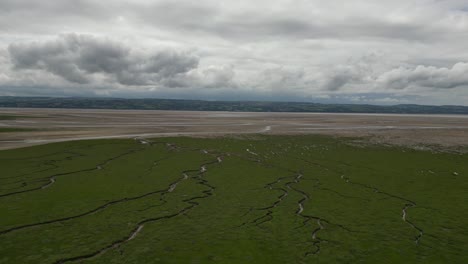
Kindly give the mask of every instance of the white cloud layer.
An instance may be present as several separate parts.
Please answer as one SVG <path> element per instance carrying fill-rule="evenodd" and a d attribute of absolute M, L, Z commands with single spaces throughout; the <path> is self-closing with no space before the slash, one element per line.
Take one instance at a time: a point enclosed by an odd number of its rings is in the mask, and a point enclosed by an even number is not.
<path fill-rule="evenodd" d="M 218 1 L 211 0 L 189 1 L 115 1 L 67 0 L 61 1 L 1 0 L 0 5 L 0 95 L 57 95 L 194 98 L 199 99 L 288 100 L 393 104 L 402 103 L 457 104 L 468 105 L 468 3 L 464 0 L 407 0 L 379 1 L 369 0 L 343 1 L 294 0 Z"/>
<path fill-rule="evenodd" d="M 448 89 L 453 89 L 459 87 L 468 87 L 468 63 L 458 63 L 449 68 L 439 68 L 432 66 L 422 66 L 420 65 L 414 68 L 401 68 L 394 69 L 383 74 L 379 78 L 379 80 L 383 86 L 397 89 L 401 89 L 415 87 L 420 87 Z"/>

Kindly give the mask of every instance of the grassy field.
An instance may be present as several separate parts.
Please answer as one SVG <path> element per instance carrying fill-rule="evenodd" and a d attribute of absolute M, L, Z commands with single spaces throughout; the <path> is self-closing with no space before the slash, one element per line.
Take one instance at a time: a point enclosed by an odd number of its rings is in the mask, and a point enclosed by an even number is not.
<path fill-rule="evenodd" d="M 0 120 L 15 120 L 16 118 L 15 116 L 9 115 L 0 115 Z"/>
<path fill-rule="evenodd" d="M 66 142 L 0 152 L 0 263 L 286 263 L 468 263 L 468 155 L 442 153 L 381 146 L 352 146 L 348 140 L 314 136 L 257 136 L 249 138 L 230 137 L 209 139 L 173 138 L 147 140 L 101 140 Z"/>
<path fill-rule="evenodd" d="M 4 133 L 21 132 L 27 132 L 36 131 L 36 129 L 25 128 L 11 127 L 0 127 L 0 133 Z"/>
<path fill-rule="evenodd" d="M 26 118 L 30 119 L 33 118 L 45 118 L 43 117 L 32 116 L 22 115 L 6 115 L 0 114 L 0 121 L 3 120 L 14 120 Z"/>

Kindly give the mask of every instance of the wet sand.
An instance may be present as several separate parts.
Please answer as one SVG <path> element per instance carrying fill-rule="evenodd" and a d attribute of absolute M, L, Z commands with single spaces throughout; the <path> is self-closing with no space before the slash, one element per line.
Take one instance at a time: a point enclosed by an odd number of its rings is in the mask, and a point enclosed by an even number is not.
<path fill-rule="evenodd" d="M 0 120 L 0 128 L 27 128 L 36 130 L 29 132 L 14 132 L 0 133 L 0 149 L 8 149 L 55 142 L 84 139 L 117 138 L 184 136 L 201 136 L 206 137 L 224 135 L 249 134 L 321 134 L 352 137 L 365 137 L 376 143 L 382 143 L 402 145 L 437 145 L 449 147 L 460 146 L 468 146 L 468 115 L 410 115 L 388 114 L 338 114 L 316 113 L 268 113 L 224 112 L 133 110 L 46 109 L 0 108 L 0 115 L 11 115 L 28 116 L 12 120 Z"/>

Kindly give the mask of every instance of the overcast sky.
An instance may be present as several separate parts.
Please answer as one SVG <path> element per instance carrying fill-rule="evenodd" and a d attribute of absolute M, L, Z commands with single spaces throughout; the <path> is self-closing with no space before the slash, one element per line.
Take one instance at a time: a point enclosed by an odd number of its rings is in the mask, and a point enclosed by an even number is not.
<path fill-rule="evenodd" d="M 0 0 L 0 95 L 93 96 L 172 98 L 219 100 L 274 100 L 385 104 L 413 103 L 424 104 L 451 104 L 468 105 L 468 0 L 281 0 L 241 0 L 231 1 L 191 0 L 127 1 L 55 0 Z"/>

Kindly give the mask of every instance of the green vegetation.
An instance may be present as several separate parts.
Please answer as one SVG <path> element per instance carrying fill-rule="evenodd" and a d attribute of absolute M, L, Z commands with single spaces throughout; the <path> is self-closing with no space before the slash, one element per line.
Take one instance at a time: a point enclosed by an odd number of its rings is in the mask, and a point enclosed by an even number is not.
<path fill-rule="evenodd" d="M 25 132 L 36 131 L 36 129 L 26 128 L 10 127 L 0 127 L 0 133 L 15 132 Z"/>
<path fill-rule="evenodd" d="M 352 146 L 348 140 L 314 136 L 258 136 L 254 138 L 216 138 L 212 139 L 174 138 L 153 139 L 150 144 L 143 140 L 100 140 L 65 142 L 0 152 L 0 263 L 170 263 L 468 263 L 468 155 L 442 153 L 376 146 Z"/>
<path fill-rule="evenodd" d="M 135 99 L 113 98 L 78 98 L 74 97 L 68 98 L 40 97 L 16 97 L 0 96 L 0 107 L 68 108 L 81 109 L 129 109 L 152 110 L 176 110 L 199 111 L 223 111 L 246 112 L 317 112 L 322 113 L 326 112 L 337 113 L 376 113 L 419 114 L 468 114 L 468 106 L 455 106 L 451 105 L 441 106 L 416 105 L 412 104 L 387 106 L 356 104 L 326 104 L 303 102 L 279 102 L 257 101 L 214 101 L 192 100 L 158 99 Z"/>
<path fill-rule="evenodd" d="M 0 120 L 14 120 L 18 117 L 17 116 L 11 115 L 0 115 Z"/>
<path fill-rule="evenodd" d="M 43 117 L 33 116 L 17 115 L 0 115 L 0 121 L 3 120 L 13 120 L 25 118 L 45 118 Z"/>

